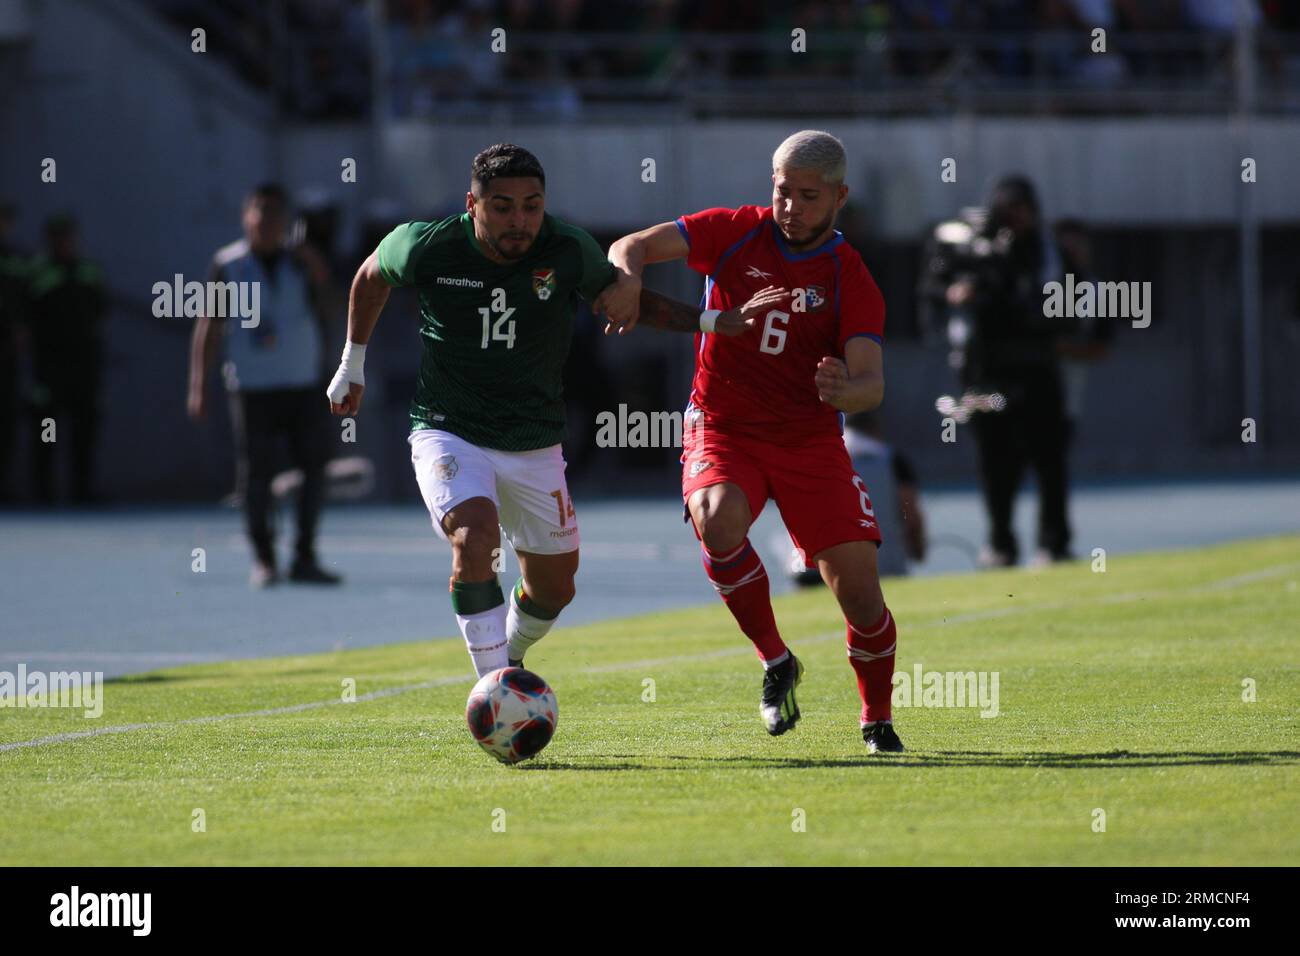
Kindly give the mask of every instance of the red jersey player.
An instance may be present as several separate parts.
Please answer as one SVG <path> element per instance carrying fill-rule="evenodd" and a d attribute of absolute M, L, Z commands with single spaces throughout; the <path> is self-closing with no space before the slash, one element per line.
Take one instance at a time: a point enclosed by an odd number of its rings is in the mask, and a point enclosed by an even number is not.
<path fill-rule="evenodd" d="M 777 736 L 794 726 L 800 715 L 795 693 L 805 668 L 785 645 L 775 622 L 765 568 L 746 536 L 752 523 L 771 497 L 808 568 L 818 567 L 844 613 L 849 660 L 858 677 L 863 738 L 872 753 L 904 750 L 892 726 L 890 707 L 896 640 L 895 624 L 880 589 L 876 552 L 882 541 L 866 487 L 853 469 L 842 439 L 842 415 L 876 408 L 883 398 L 882 343 L 885 304 L 862 259 L 834 228 L 835 215 L 847 199 L 844 146 L 827 132 L 804 131 L 787 138 L 773 155 L 771 207 L 710 208 L 624 237 L 608 253 L 621 275 L 596 303 L 622 335 L 641 320 L 662 327 L 674 327 L 640 289 L 643 265 L 681 258 L 706 277 L 693 383 L 684 429 L 682 496 L 702 546 L 706 573 L 764 663 L 761 711 L 769 733 Z"/>

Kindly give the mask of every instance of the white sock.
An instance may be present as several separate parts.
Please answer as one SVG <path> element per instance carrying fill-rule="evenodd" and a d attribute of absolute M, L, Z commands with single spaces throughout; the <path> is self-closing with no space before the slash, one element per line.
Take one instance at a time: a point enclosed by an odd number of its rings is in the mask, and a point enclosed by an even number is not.
<path fill-rule="evenodd" d="M 787 650 L 777 657 L 771 660 L 760 659 L 765 671 L 784 663 L 791 657 L 788 647 Z"/>
<path fill-rule="evenodd" d="M 519 606 L 515 590 L 512 590 L 506 622 L 506 632 L 508 636 L 509 659 L 522 660 L 528 650 L 548 633 L 557 618 L 540 618 L 523 611 Z"/>
<path fill-rule="evenodd" d="M 463 635 L 477 675 L 481 677 L 497 669 L 507 667 L 507 644 L 505 627 L 506 617 L 506 606 L 504 602 L 491 609 L 467 616 L 456 615 L 457 621 Z"/>

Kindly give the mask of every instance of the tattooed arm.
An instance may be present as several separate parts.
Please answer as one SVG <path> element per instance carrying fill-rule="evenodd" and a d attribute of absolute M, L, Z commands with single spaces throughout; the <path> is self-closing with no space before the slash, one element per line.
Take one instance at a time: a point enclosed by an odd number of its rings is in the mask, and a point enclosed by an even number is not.
<path fill-rule="evenodd" d="M 689 305 L 643 288 L 639 298 L 639 322 L 664 331 L 693 333 L 699 331 L 701 310 L 697 306 Z M 715 332 L 728 336 L 738 335 L 754 325 L 758 315 L 766 309 L 777 305 L 790 297 L 787 290 L 769 286 L 758 293 L 742 306 L 721 312 L 716 319 Z M 606 326 L 606 334 L 616 326 L 612 323 Z"/>
<path fill-rule="evenodd" d="M 693 333 L 700 330 L 700 308 L 670 298 L 654 291 L 642 288 L 639 297 L 639 322 L 666 331 Z"/>

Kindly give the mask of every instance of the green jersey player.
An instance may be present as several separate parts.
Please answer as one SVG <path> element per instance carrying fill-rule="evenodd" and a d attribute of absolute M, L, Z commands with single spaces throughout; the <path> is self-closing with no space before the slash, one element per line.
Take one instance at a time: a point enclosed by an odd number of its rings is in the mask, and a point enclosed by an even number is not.
<path fill-rule="evenodd" d="M 517 665 L 574 596 L 574 578 L 578 565 L 578 527 L 567 487 L 560 444 L 566 419 L 560 383 L 574 324 L 575 294 L 592 301 L 617 275 L 590 235 L 544 212 L 545 173 L 534 155 L 519 147 L 501 143 L 474 158 L 465 214 L 438 222 L 410 222 L 395 228 L 358 270 L 351 289 L 348 345 L 328 393 L 334 414 L 356 415 L 362 398 L 364 350 L 392 286 L 412 286 L 419 294 L 423 351 L 408 439 L 417 480 L 436 531 L 452 545 L 451 601 L 479 677 L 509 663 Z M 497 575 L 501 528 L 519 557 L 522 572 L 507 608 Z"/>
<path fill-rule="evenodd" d="M 545 213 L 545 173 L 534 155 L 517 146 L 499 143 L 474 157 L 465 214 L 434 223 L 410 222 L 395 228 L 359 268 L 350 292 L 348 339 L 339 369 L 327 391 L 335 415 L 356 415 L 362 402 L 364 351 L 392 286 L 412 286 L 419 294 L 423 351 L 408 439 L 418 484 L 436 531 L 452 545 L 451 601 L 479 677 L 508 664 L 517 666 L 573 598 L 579 539 L 560 446 L 565 419 L 561 382 L 574 324 L 575 294 L 593 303 L 619 274 L 589 234 Z M 700 310 L 645 290 L 641 294 L 641 322 L 662 329 L 693 332 L 700 328 Z M 515 549 L 522 573 L 507 604 L 496 576 L 502 529 Z M 708 317 L 709 328 L 731 336 L 747 329 L 762 302 Z"/>

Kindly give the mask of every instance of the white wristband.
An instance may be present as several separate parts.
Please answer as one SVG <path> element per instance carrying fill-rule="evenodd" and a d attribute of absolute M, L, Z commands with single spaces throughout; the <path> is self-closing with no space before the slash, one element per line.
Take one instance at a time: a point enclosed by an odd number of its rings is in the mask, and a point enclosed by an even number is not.
<path fill-rule="evenodd" d="M 714 333 L 717 320 L 722 310 L 711 309 L 701 313 L 700 320 L 700 330 L 706 333 Z"/>
<path fill-rule="evenodd" d="M 339 405 L 349 392 L 349 384 L 354 383 L 364 386 L 364 362 L 366 345 L 348 341 L 342 353 L 340 365 L 327 390 L 327 394 L 331 402 Z"/>

